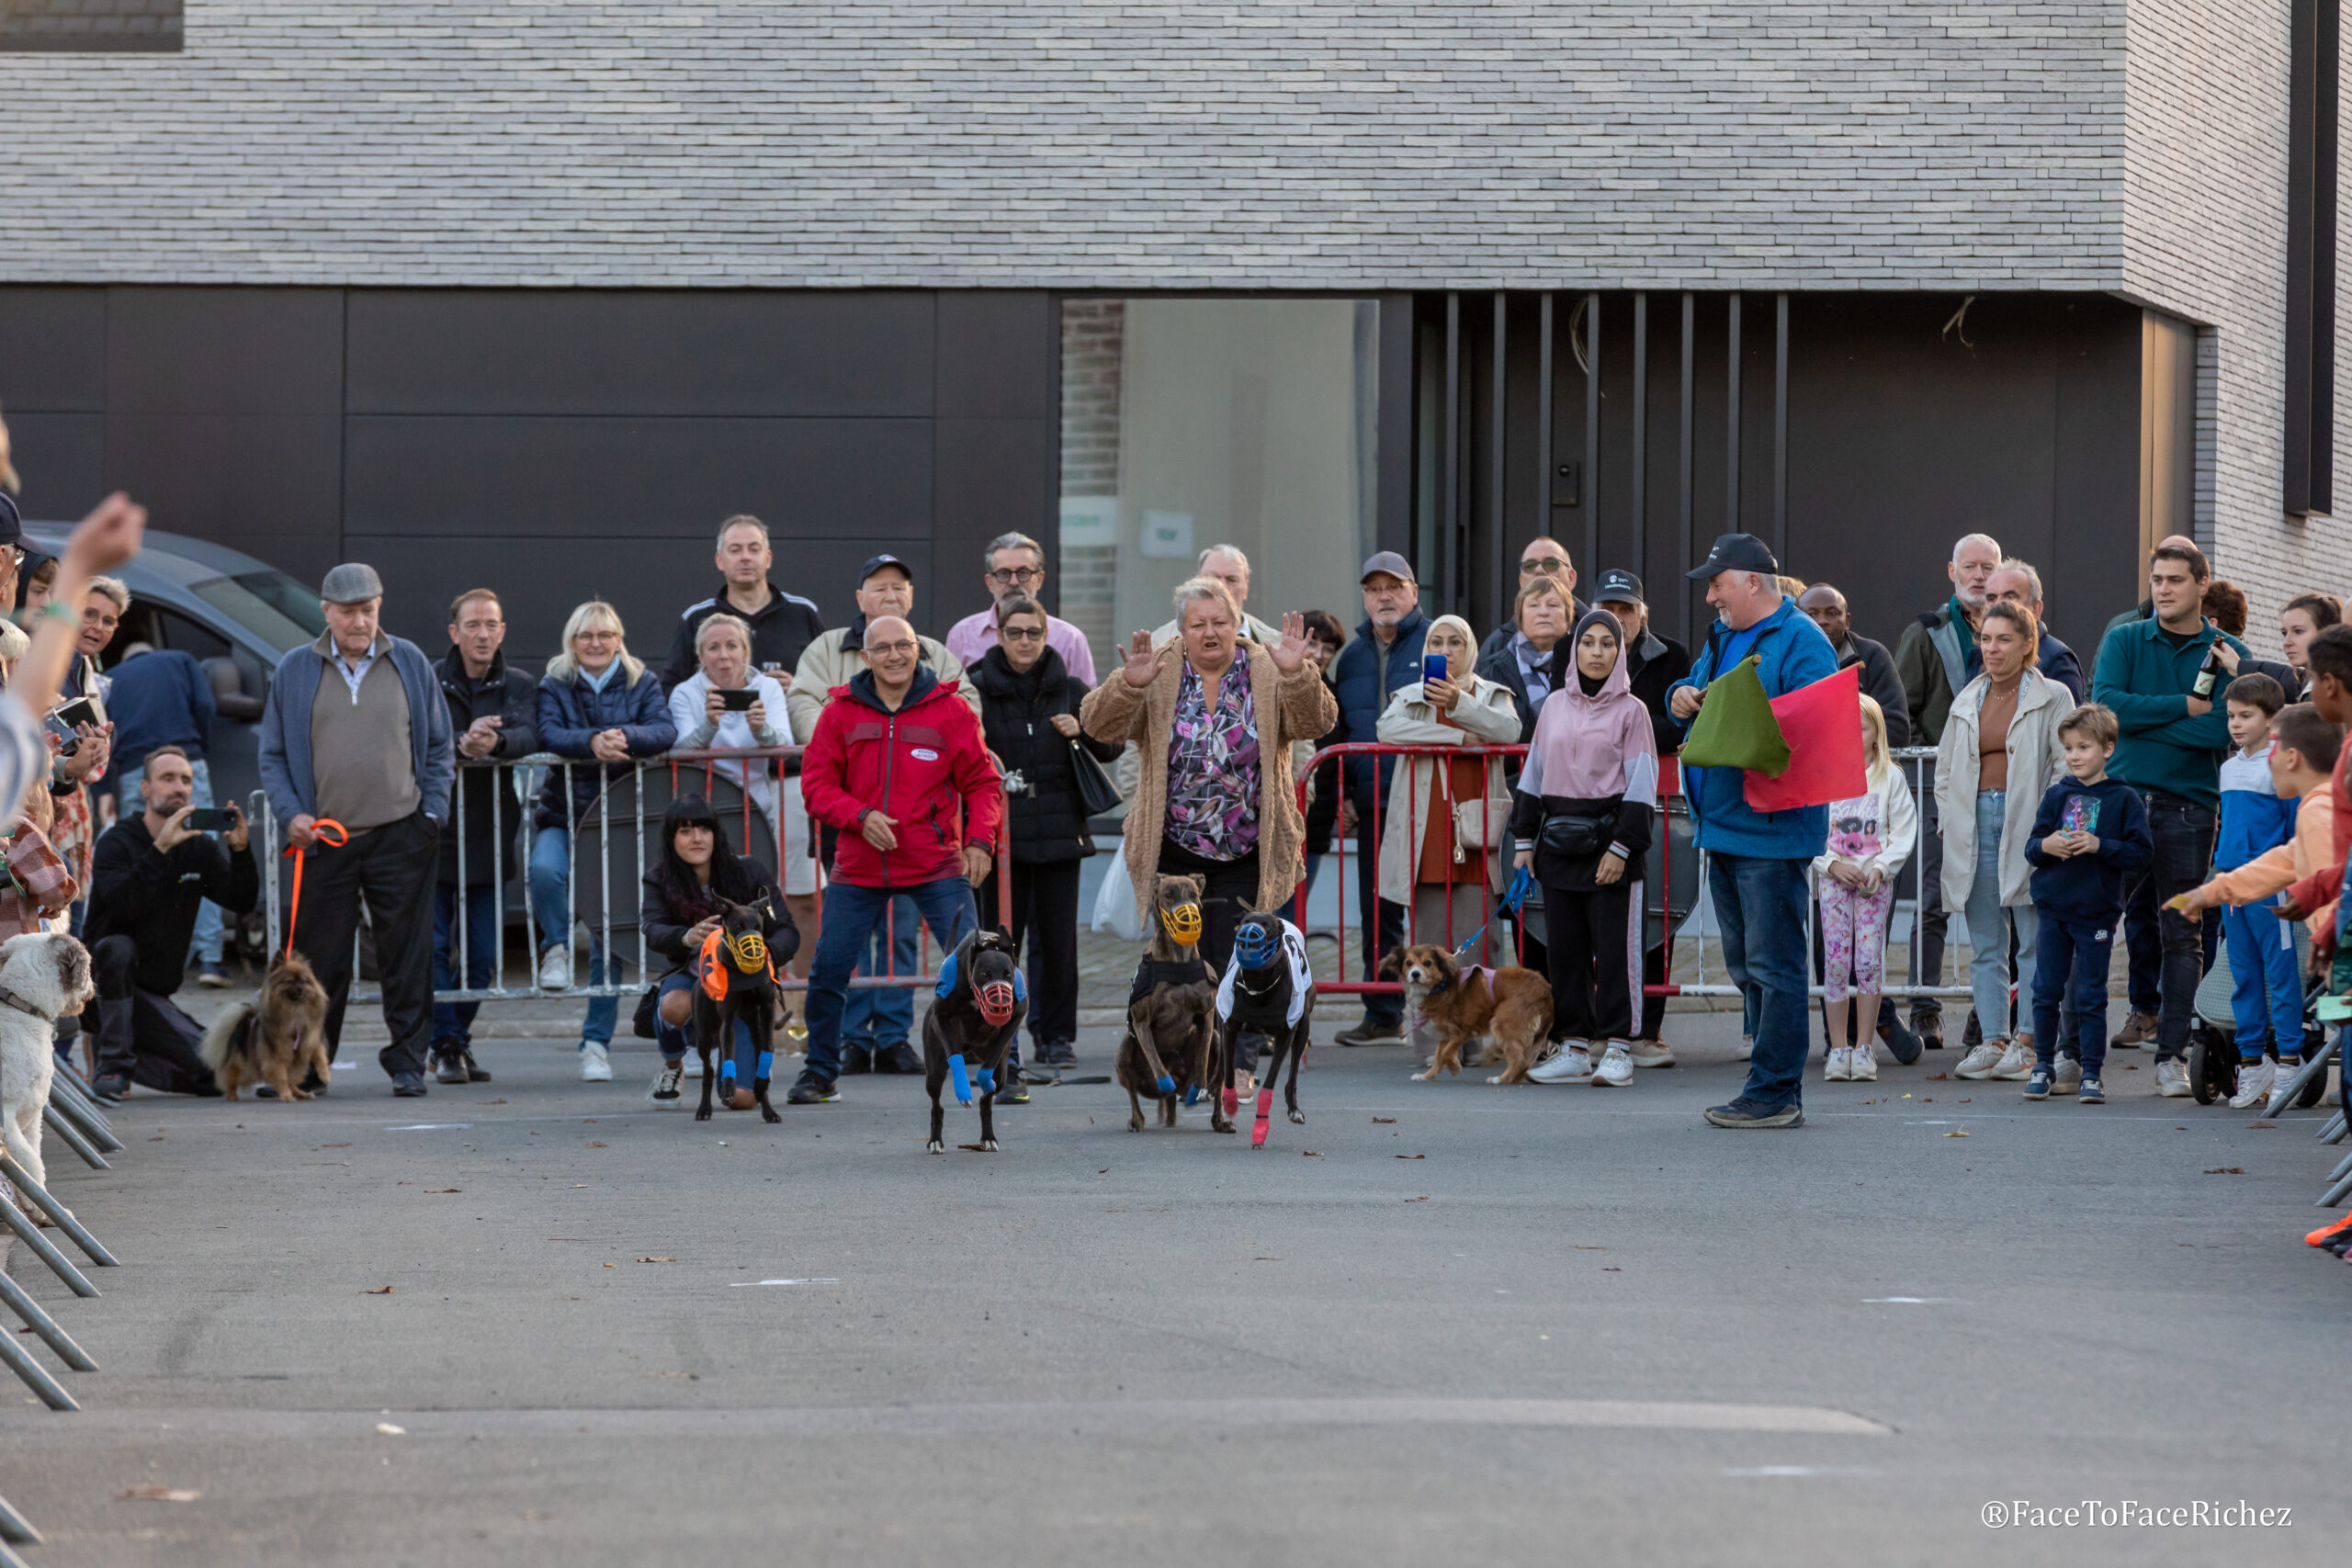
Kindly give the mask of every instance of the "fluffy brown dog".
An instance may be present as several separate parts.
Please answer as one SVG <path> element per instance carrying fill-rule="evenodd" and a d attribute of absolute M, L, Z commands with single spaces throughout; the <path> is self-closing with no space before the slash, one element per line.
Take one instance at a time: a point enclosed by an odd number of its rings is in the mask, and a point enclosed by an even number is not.
<path fill-rule="evenodd" d="M 1417 1081 L 1433 1080 L 1441 1070 L 1459 1074 L 1464 1044 L 1479 1036 L 1487 1037 L 1502 1055 L 1504 1070 L 1487 1082 L 1507 1085 L 1523 1081 L 1538 1055 L 1553 1018 L 1553 997 L 1547 979 L 1534 971 L 1521 966 L 1464 966 L 1443 947 L 1418 945 L 1394 950 L 1379 967 L 1404 981 L 1406 1007 L 1429 1025 L 1438 1037 L 1430 1066 L 1414 1076 Z"/>
<path fill-rule="evenodd" d="M 1197 878 L 1161 874 L 1156 881 L 1149 947 L 1137 970 L 1127 1011 L 1127 1030 L 1116 1049 L 1114 1077 L 1131 1094 L 1130 1131 L 1139 1132 L 1147 1125 L 1142 1099 L 1158 1100 L 1161 1126 L 1177 1125 L 1179 1099 L 1200 1085 L 1213 1032 L 1213 1010 L 1219 975 L 1199 956 L 1202 885 Z M 1179 933 L 1189 933 L 1191 941 L 1179 941 Z"/>
<path fill-rule="evenodd" d="M 306 1066 L 324 1083 L 330 1071 L 323 1030 L 329 998 L 306 960 L 297 953 L 275 958 L 262 984 L 258 998 L 225 1012 L 208 1029 L 199 1052 L 227 1100 L 235 1100 L 243 1084 L 266 1082 L 281 1100 L 313 1098 L 299 1087 L 298 1070 Z"/>

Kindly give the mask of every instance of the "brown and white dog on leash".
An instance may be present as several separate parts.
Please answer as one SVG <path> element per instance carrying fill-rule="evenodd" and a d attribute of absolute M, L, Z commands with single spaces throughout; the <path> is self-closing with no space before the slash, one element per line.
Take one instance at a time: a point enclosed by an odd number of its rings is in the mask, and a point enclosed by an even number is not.
<path fill-rule="evenodd" d="M 1146 1124 L 1142 1098 L 1157 1100 L 1162 1126 L 1176 1126 L 1180 1096 L 1189 1096 L 1202 1085 L 1214 1029 L 1214 1006 L 1220 975 L 1198 953 L 1203 927 L 1200 881 L 1194 877 L 1162 874 L 1156 879 L 1150 944 L 1135 977 L 1127 1010 L 1127 1029 L 1116 1050 L 1114 1079 L 1130 1093 L 1130 1131 L 1140 1132 Z"/>
<path fill-rule="evenodd" d="M 1416 1081 L 1432 1081 L 1441 1071 L 1459 1074 L 1464 1043 L 1484 1036 L 1501 1053 L 1503 1071 L 1487 1081 L 1506 1086 L 1524 1081 L 1541 1051 L 1553 1020 L 1553 995 L 1547 980 L 1534 970 L 1514 965 L 1497 968 L 1463 964 L 1446 948 L 1418 944 L 1392 951 L 1379 969 L 1404 981 L 1407 1010 L 1419 1016 L 1438 1037 L 1428 1068 L 1413 1076 Z"/>
<path fill-rule="evenodd" d="M 54 1072 L 53 1029 L 57 1016 L 81 1008 L 93 993 L 89 955 L 79 940 L 61 933 L 28 932 L 0 944 L 0 1143 L 30 1180 L 46 1188 L 47 1177 L 40 1151 L 45 1110 Z M 19 1205 L 43 1224 L 50 1223 L 27 1200 Z"/>

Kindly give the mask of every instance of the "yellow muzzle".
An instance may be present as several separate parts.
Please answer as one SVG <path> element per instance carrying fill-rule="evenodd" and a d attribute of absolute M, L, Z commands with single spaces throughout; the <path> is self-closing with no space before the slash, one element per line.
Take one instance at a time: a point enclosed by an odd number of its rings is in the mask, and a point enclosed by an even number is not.
<path fill-rule="evenodd" d="M 768 964 L 768 953 L 763 937 L 756 931 L 727 939 L 725 945 L 734 966 L 744 975 L 753 975 L 764 971 Z"/>
<path fill-rule="evenodd" d="M 1161 923 L 1173 942 L 1183 946 L 1195 945 L 1201 938 L 1203 928 L 1202 910 L 1197 903 L 1188 903 L 1159 912 Z"/>

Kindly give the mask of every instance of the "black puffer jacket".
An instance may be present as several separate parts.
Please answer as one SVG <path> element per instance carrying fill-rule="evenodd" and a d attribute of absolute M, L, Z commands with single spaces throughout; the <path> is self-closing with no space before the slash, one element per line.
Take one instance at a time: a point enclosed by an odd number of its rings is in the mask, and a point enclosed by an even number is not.
<path fill-rule="evenodd" d="M 499 741 L 490 759 L 506 762 L 538 750 L 536 726 L 537 681 L 506 665 L 502 653 L 495 655 L 487 677 L 478 682 L 467 676 L 460 654 L 453 648 L 435 667 L 449 708 L 453 737 L 462 737 L 477 717 L 494 716 L 502 720 Z M 524 811 L 512 770 L 468 763 L 461 756 L 458 766 L 465 829 L 465 881 L 469 886 L 487 886 L 493 881 L 493 867 L 511 877 L 519 870 L 517 832 Z M 454 887 L 458 882 L 458 834 L 445 831 L 440 845 L 439 883 Z M 493 836 L 503 841 L 493 854 Z"/>
<path fill-rule="evenodd" d="M 1014 671 L 1000 646 L 990 648 L 970 673 L 980 698 L 985 739 L 1008 775 L 1018 771 L 1027 783 L 1027 792 L 1009 795 L 1012 858 L 1022 864 L 1075 861 L 1094 852 L 1075 780 L 1070 739 L 1057 733 L 1049 722 L 1056 714 L 1076 715 L 1088 689 L 1069 673 L 1060 655 L 1049 648 L 1027 671 Z M 1124 748 L 1081 736 L 1076 740 L 1104 763 L 1114 763 Z"/>

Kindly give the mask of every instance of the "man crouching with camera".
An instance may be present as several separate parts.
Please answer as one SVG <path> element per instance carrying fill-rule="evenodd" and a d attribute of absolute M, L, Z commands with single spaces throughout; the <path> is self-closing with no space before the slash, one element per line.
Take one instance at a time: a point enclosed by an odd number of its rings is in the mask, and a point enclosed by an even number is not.
<path fill-rule="evenodd" d="M 249 912 L 258 900 L 259 878 L 243 815 L 234 805 L 212 812 L 193 806 L 194 773 L 189 759 L 178 746 L 165 745 L 148 754 L 142 772 L 143 810 L 124 814 L 97 841 L 93 857 L 92 891 L 85 931 L 96 992 L 96 1094 L 108 1100 L 122 1099 L 132 1081 L 167 1092 L 209 1095 L 220 1092 L 198 1054 L 204 1029 L 171 999 L 181 983 L 200 905 L 208 898 L 233 916 Z"/>

